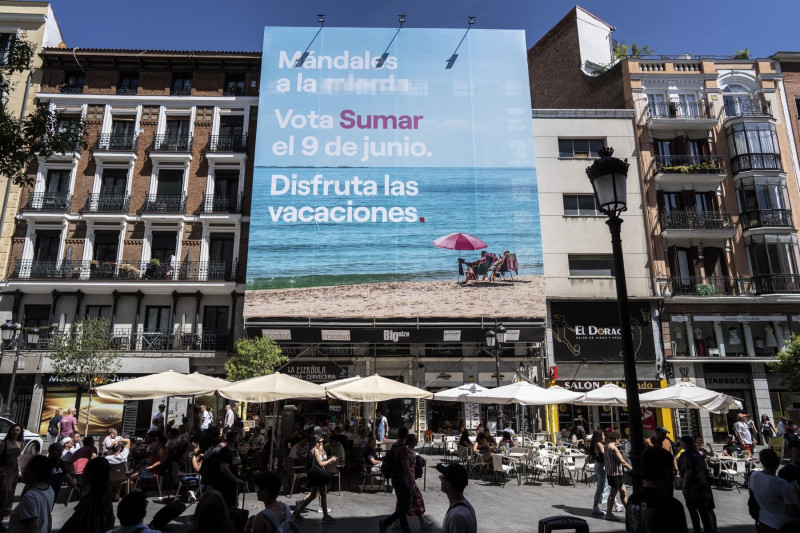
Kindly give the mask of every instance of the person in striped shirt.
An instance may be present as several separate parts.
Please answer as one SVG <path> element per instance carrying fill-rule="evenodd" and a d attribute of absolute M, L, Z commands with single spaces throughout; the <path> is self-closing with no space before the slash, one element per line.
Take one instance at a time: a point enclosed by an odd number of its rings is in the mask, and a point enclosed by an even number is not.
<path fill-rule="evenodd" d="M 607 482 L 610 489 L 605 517 L 609 521 L 619 521 L 620 519 L 612 513 L 616 496 L 618 492 L 623 505 L 627 505 L 626 491 L 626 487 L 623 480 L 623 467 L 632 470 L 632 466 L 626 462 L 618 448 L 621 438 L 619 431 L 612 431 L 608 436 L 608 442 L 604 454 Z"/>

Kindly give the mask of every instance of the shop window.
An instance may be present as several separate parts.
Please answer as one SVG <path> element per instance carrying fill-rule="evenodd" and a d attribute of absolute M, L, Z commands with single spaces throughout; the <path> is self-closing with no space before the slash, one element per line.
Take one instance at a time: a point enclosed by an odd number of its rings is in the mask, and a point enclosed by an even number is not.
<path fill-rule="evenodd" d="M 581 277 L 612 277 L 615 275 L 612 255 L 569 255 L 568 259 L 570 276 Z"/>
<path fill-rule="evenodd" d="M 670 345 L 673 357 L 685 357 L 689 355 L 689 344 L 687 341 L 686 323 L 684 322 L 670 321 Z"/>

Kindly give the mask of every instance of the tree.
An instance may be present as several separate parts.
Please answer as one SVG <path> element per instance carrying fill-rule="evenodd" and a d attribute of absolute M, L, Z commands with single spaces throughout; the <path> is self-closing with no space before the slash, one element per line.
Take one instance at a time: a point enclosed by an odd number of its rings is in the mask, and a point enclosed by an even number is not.
<path fill-rule="evenodd" d="M 654 51 L 647 45 L 640 45 L 633 43 L 629 46 L 623 41 L 615 44 L 612 54 L 612 63 L 616 62 L 618 59 L 631 58 L 639 58 L 646 56 L 654 55 Z"/>
<path fill-rule="evenodd" d="M 25 173 L 28 165 L 36 156 L 49 157 L 56 153 L 62 154 L 79 149 L 85 149 L 88 145 L 82 140 L 85 132 L 85 124 L 83 120 L 69 122 L 67 127 L 62 124 L 63 112 L 51 110 L 49 101 L 39 101 L 33 110 L 22 119 L 13 115 L 15 111 L 9 110 L 7 94 L 20 89 L 13 80 L 14 75 L 32 72 L 32 64 L 36 48 L 33 44 L 25 40 L 23 31 L 19 37 L 11 40 L 7 46 L 0 50 L 0 94 L 4 95 L 0 100 L 0 175 L 7 176 L 16 183 L 22 185 L 31 185 L 34 180 Z"/>
<path fill-rule="evenodd" d="M 228 379 L 235 381 L 272 374 L 275 369 L 288 361 L 288 357 L 284 356 L 278 344 L 269 337 L 264 336 L 256 338 L 239 340 L 236 345 L 236 355 L 228 359 L 225 364 Z"/>
<path fill-rule="evenodd" d="M 792 334 L 791 339 L 787 341 L 784 349 L 777 354 L 778 362 L 768 364 L 770 370 L 780 375 L 783 379 L 783 385 L 789 390 L 795 392 L 800 392 L 800 336 Z"/>
<path fill-rule="evenodd" d="M 112 347 L 109 334 L 110 330 L 110 322 L 103 317 L 87 318 L 74 324 L 73 331 L 58 338 L 54 345 L 50 358 L 54 376 L 61 382 L 72 383 L 90 391 L 89 405 L 86 415 L 86 424 L 84 432 L 88 434 L 89 426 L 89 410 L 91 409 L 92 389 L 112 378 L 119 366 L 119 360 L 120 352 Z"/>
<path fill-rule="evenodd" d="M 747 48 L 740 50 L 736 51 L 736 52 L 732 57 L 732 59 L 750 59 L 750 51 L 748 46 Z"/>

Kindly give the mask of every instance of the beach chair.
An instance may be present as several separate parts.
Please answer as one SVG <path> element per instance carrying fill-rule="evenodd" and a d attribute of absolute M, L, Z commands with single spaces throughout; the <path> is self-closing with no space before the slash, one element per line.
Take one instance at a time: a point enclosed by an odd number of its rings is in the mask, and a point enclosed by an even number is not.
<path fill-rule="evenodd" d="M 506 274 L 509 274 L 513 281 L 513 274 L 518 274 L 518 266 L 517 259 L 515 254 L 508 254 L 504 259 L 497 269 L 495 273 L 496 276 L 501 276 L 504 280 Z"/>
<path fill-rule="evenodd" d="M 476 281 L 480 281 L 482 276 L 485 280 L 488 276 L 489 272 L 489 268 L 492 262 L 488 257 L 488 253 L 484 261 L 478 265 L 475 272 L 476 274 Z"/>

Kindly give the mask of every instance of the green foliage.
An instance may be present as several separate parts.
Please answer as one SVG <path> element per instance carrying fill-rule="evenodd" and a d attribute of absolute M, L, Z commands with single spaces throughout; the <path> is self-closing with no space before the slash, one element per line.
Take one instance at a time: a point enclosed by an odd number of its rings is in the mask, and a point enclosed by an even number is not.
<path fill-rule="evenodd" d="M 16 184 L 31 185 L 33 180 L 24 173 L 31 160 L 37 156 L 49 157 L 56 153 L 62 154 L 87 147 L 86 143 L 82 141 L 85 131 L 85 125 L 82 119 L 66 128 L 60 126 L 64 113 L 51 110 L 48 101 L 39 102 L 20 122 L 19 117 L 13 115 L 19 111 L 7 108 L 7 96 L 0 100 L 0 175 L 9 176 Z M 24 91 L 25 87 L 11 80 L 17 74 L 20 80 L 31 68 L 36 46 L 25 40 L 24 32 L 14 42 L 0 64 L 0 90 L 5 96 L 14 91 Z"/>
<path fill-rule="evenodd" d="M 732 59 L 750 59 L 750 51 L 748 46 L 747 48 L 740 50 L 737 51 L 732 57 Z"/>
<path fill-rule="evenodd" d="M 112 347 L 110 340 L 110 322 L 106 319 L 101 317 L 87 318 L 74 324 L 72 333 L 57 338 L 50 356 L 53 375 L 60 381 L 67 383 L 74 383 L 86 389 L 90 389 L 105 382 L 114 375 L 119 366 L 119 360 L 120 352 Z"/>
<path fill-rule="evenodd" d="M 712 296 L 717 294 L 716 287 L 712 285 L 702 284 L 697 286 L 697 294 L 701 296 Z"/>
<path fill-rule="evenodd" d="M 630 58 L 641 58 L 645 56 L 655 55 L 653 49 L 647 45 L 639 45 L 633 42 L 630 46 L 623 41 L 616 43 L 612 52 L 612 62 L 613 62 L 619 59 Z"/>
<path fill-rule="evenodd" d="M 284 356 L 278 344 L 268 336 L 256 338 L 239 340 L 236 345 L 236 355 L 228 359 L 225 364 L 228 379 L 233 381 L 268 375 L 274 372 L 274 369 L 282 365 L 288 361 L 288 357 Z"/>
<path fill-rule="evenodd" d="M 792 334 L 791 339 L 786 342 L 785 348 L 778 353 L 777 357 L 779 361 L 768 365 L 770 371 L 777 373 L 782 377 L 784 386 L 790 391 L 795 392 L 800 392 L 800 336 Z"/>

